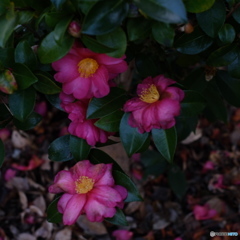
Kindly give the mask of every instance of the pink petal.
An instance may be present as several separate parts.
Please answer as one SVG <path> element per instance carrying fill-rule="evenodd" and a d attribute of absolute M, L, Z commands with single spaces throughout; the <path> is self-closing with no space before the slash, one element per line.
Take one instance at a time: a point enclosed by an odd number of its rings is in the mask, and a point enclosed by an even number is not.
<path fill-rule="evenodd" d="M 102 166 L 99 166 L 99 168 L 98 172 L 99 172 L 97 176 L 96 175 L 94 176 L 96 180 L 95 185 L 96 186 L 113 186 L 114 184 L 114 180 L 112 174 L 112 164 L 97 164 Z M 94 171 L 93 172 L 94 174 Z"/>
<path fill-rule="evenodd" d="M 115 184 L 114 189 L 118 191 L 121 196 L 122 200 L 126 199 L 128 195 L 128 192 L 126 188 L 120 185 L 116 185 Z"/>
<path fill-rule="evenodd" d="M 71 225 L 75 223 L 80 215 L 81 215 L 84 205 L 86 201 L 86 194 L 74 194 L 70 200 L 68 201 L 63 213 L 63 224 L 66 225 Z"/>
<path fill-rule="evenodd" d="M 102 65 L 109 65 L 110 68 L 112 66 L 110 65 L 115 65 L 120 64 L 125 60 L 122 60 L 126 57 L 124 56 L 120 57 L 122 58 L 117 58 L 111 57 L 105 54 L 98 54 L 95 56 L 95 60 Z"/>
<path fill-rule="evenodd" d="M 167 97 L 180 102 L 181 101 L 182 101 L 184 97 L 184 93 L 183 90 L 179 89 L 181 88 L 173 87 L 168 87 L 163 93 L 162 95 L 161 93 L 161 99 Z"/>
<path fill-rule="evenodd" d="M 154 78 L 153 79 L 154 85 L 156 85 L 160 93 L 161 94 L 168 86 L 173 84 L 176 83 L 174 80 L 167 78 L 163 75 L 159 75 Z"/>
<path fill-rule="evenodd" d="M 136 97 L 134 98 L 133 98 L 129 100 L 124 104 L 123 108 L 124 112 L 130 112 L 134 111 L 147 107 L 149 104 L 145 102 L 144 102 L 137 97 Z"/>
<path fill-rule="evenodd" d="M 86 175 L 88 170 L 92 165 L 89 160 L 83 160 L 77 163 L 69 170 L 71 173 L 72 177 L 74 180 L 75 181 L 81 176 L 88 176 Z"/>
<path fill-rule="evenodd" d="M 61 213 L 63 213 L 66 208 L 67 205 L 69 201 L 73 196 L 74 195 L 66 193 L 62 195 L 59 200 L 57 204 L 58 211 Z"/>
<path fill-rule="evenodd" d="M 48 191 L 52 193 L 57 193 L 66 192 L 70 194 L 74 194 L 75 192 L 75 184 L 71 173 L 69 172 L 71 171 L 62 170 L 56 175 L 54 180 L 54 184 L 49 187 Z"/>
<path fill-rule="evenodd" d="M 126 230 L 115 230 L 114 232 L 113 230 L 112 237 L 113 235 L 116 239 L 117 240 L 130 240 L 132 238 L 133 234 L 133 232 Z"/>

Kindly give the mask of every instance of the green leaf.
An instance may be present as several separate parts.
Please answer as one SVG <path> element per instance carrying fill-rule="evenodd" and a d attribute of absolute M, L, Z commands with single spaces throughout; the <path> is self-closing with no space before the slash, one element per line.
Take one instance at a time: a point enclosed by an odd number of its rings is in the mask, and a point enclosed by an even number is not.
<path fill-rule="evenodd" d="M 189 55 L 197 54 L 202 52 L 211 46 L 213 42 L 213 39 L 208 36 L 198 27 L 196 27 L 192 33 L 183 35 L 175 42 L 175 46 L 179 52 L 186 54 L 191 54 Z"/>
<path fill-rule="evenodd" d="M 218 33 L 218 36 L 223 45 L 228 44 L 229 44 L 233 42 L 235 38 L 236 34 L 235 30 L 233 26 L 229 24 L 224 24 Z"/>
<path fill-rule="evenodd" d="M 213 6 L 208 10 L 201 13 L 199 13 L 196 15 L 199 25 L 204 32 L 211 37 L 213 37 L 217 36 L 218 32 L 224 24 L 226 15 L 226 9 L 223 0 L 216 0 Z"/>
<path fill-rule="evenodd" d="M 55 40 L 55 34 L 54 32 L 50 32 L 43 40 L 40 45 L 38 49 L 38 55 L 41 62 L 42 63 L 44 64 L 51 63 L 60 59 L 67 54 L 71 47 L 72 47 L 74 40 L 69 34 L 64 35 L 60 43 Z"/>
<path fill-rule="evenodd" d="M 185 175 L 177 165 L 174 165 L 169 169 L 168 174 L 168 181 L 171 188 L 176 195 L 177 197 L 181 199 L 185 194 L 187 189 L 187 182 L 185 176 Z"/>
<path fill-rule="evenodd" d="M 49 95 L 45 95 L 46 99 L 56 108 L 62 111 L 64 111 L 61 106 L 60 103 L 61 105 L 61 101 L 59 97 L 59 94 L 53 94 Z"/>
<path fill-rule="evenodd" d="M 93 98 L 89 104 L 87 111 L 87 119 L 95 119 L 103 117 L 114 112 L 122 107 L 126 100 L 126 92 L 122 89 L 115 87 L 113 88 L 111 88 L 110 92 L 106 97 L 100 98 Z"/>
<path fill-rule="evenodd" d="M 72 135 L 70 135 L 70 141 L 69 143 L 70 147 L 70 151 L 72 154 L 75 160 L 78 160 L 76 161 L 87 159 L 88 156 L 91 148 L 91 146 L 87 144 L 86 140 L 82 139 Z"/>
<path fill-rule="evenodd" d="M 77 7 L 86 15 L 93 5 L 97 3 L 99 0 L 75 0 L 77 3 Z"/>
<path fill-rule="evenodd" d="M 24 130 L 28 130 L 33 128 L 42 120 L 42 116 L 39 114 L 35 112 L 33 112 L 23 121 L 19 121 L 18 119 L 14 118 L 13 121 L 14 125 L 19 129 Z"/>
<path fill-rule="evenodd" d="M 117 170 L 125 174 L 124 172 L 117 162 L 108 155 L 108 154 L 101 150 L 92 148 L 89 155 L 89 158 L 92 163 L 97 164 L 102 163 L 107 164 L 112 163 L 113 165 L 113 169 L 116 170 Z"/>
<path fill-rule="evenodd" d="M 134 0 L 134 1 L 139 8 L 145 13 L 152 18 L 158 21 L 168 23 L 183 23 L 187 22 L 187 16 L 184 4 L 181 0 L 171 0 L 170 4 L 168 0 Z"/>
<path fill-rule="evenodd" d="M 132 18 L 134 19 L 129 19 L 127 23 L 127 29 L 128 37 L 129 41 L 133 41 L 142 40 L 149 36 L 150 30 L 151 30 L 151 26 L 150 21 L 143 18 Z"/>
<path fill-rule="evenodd" d="M 112 172 L 113 174 L 114 180 L 115 178 L 115 183 L 116 185 L 120 185 L 126 188 L 128 192 L 128 195 L 127 198 L 123 201 L 127 202 L 138 201 L 142 201 L 142 197 L 140 195 L 138 190 L 132 180 L 124 173 L 117 170 L 113 170 Z"/>
<path fill-rule="evenodd" d="M 233 78 L 229 76 L 228 72 L 224 71 L 218 71 L 216 75 L 216 82 L 221 93 L 224 98 L 232 105 L 238 107 L 240 107 L 240 79 Z"/>
<path fill-rule="evenodd" d="M 7 68 L 12 68 L 12 67 L 14 64 L 14 48 L 3 48 L 5 49 L 0 48 L 0 65 L 2 65 Z"/>
<path fill-rule="evenodd" d="M 101 129 L 102 129 L 109 132 L 117 132 L 119 131 L 119 127 L 123 113 L 121 110 L 116 110 L 116 111 L 99 119 L 99 120 L 94 123 L 94 125 Z"/>
<path fill-rule="evenodd" d="M 60 42 L 61 44 L 61 42 L 64 37 L 64 35 L 72 19 L 72 16 L 66 16 L 68 17 L 64 17 L 55 27 L 54 32 L 54 37 L 56 41 L 56 42 Z"/>
<path fill-rule="evenodd" d="M 121 140 L 125 150 L 129 156 L 133 155 L 133 154 L 138 152 L 142 147 L 146 141 L 149 135 L 149 133 L 142 133 L 144 134 L 139 133 L 138 129 L 136 128 L 131 127 L 128 123 L 129 113 L 125 113 L 122 118 L 119 131 Z"/>
<path fill-rule="evenodd" d="M 61 88 L 57 85 L 56 84 L 52 78 L 52 76 L 51 75 L 46 73 L 47 72 L 39 72 L 35 74 L 38 79 L 38 82 L 34 84 L 34 88 L 39 92 L 43 93 L 44 94 L 54 94 L 59 93 L 61 92 Z"/>
<path fill-rule="evenodd" d="M 173 159 L 175 152 L 177 141 L 177 135 L 175 127 L 173 127 L 169 129 L 153 129 L 152 131 L 152 135 L 154 143 L 156 147 L 161 154 L 167 161 L 171 163 L 173 160 Z"/>
<path fill-rule="evenodd" d="M 240 24 L 240 8 L 239 7 L 235 9 L 232 15 L 233 17 L 236 21 L 236 22 Z"/>
<path fill-rule="evenodd" d="M 17 11 L 18 23 L 19 24 L 27 24 L 27 23 L 29 24 L 32 19 L 33 18 L 35 13 L 33 12 L 35 11 L 19 11 L 18 13 Z"/>
<path fill-rule="evenodd" d="M 110 48 L 115 49 L 108 53 L 107 55 L 117 58 L 118 58 L 122 57 L 125 53 L 127 46 L 127 40 L 125 32 L 120 27 L 111 32 L 103 35 L 97 36 L 97 41 L 102 44 Z"/>
<path fill-rule="evenodd" d="M 2 167 L 4 160 L 5 154 L 4 145 L 1 139 L 0 140 L 0 167 Z"/>
<path fill-rule="evenodd" d="M 238 52 L 237 45 L 235 44 L 231 44 L 222 47 L 211 53 L 208 59 L 207 60 L 207 65 L 213 66 L 215 67 L 226 66 L 233 62 L 238 56 Z"/>
<path fill-rule="evenodd" d="M 120 25 L 127 15 L 129 6 L 125 1 L 121 0 L 116 0 L 114 1 L 110 0 L 106 0 L 104 1 L 100 1 L 93 5 L 93 6 L 89 11 L 85 17 L 82 28 L 82 32 L 85 34 L 94 35 L 100 35 L 108 33 L 112 31 Z"/>
<path fill-rule="evenodd" d="M 117 207 L 117 211 L 115 215 L 113 216 L 115 217 L 109 218 L 105 218 L 106 221 L 111 223 L 115 225 L 124 226 L 128 226 L 128 223 L 124 214 L 122 210 L 118 208 Z"/>
<path fill-rule="evenodd" d="M 228 71 L 231 76 L 231 77 L 236 78 L 240 78 L 240 53 L 239 49 L 237 49 L 238 53 L 238 57 L 231 63 L 228 66 Z"/>
<path fill-rule="evenodd" d="M 17 24 L 17 18 L 15 14 L 13 9 L 11 9 L 4 15 L 0 16 L 0 47 L 4 48 L 9 38 L 13 32 L 15 27 Z M 12 7 L 14 6 L 12 3 Z"/>
<path fill-rule="evenodd" d="M 51 0 L 52 4 L 58 9 L 60 9 L 62 6 L 67 0 Z"/>
<path fill-rule="evenodd" d="M 49 12 L 45 13 L 42 17 L 46 18 L 45 19 L 46 24 L 50 27 L 53 28 L 60 22 L 65 15 L 65 14 L 62 13 L 64 12 Z"/>
<path fill-rule="evenodd" d="M 10 0 L 1 0 L 0 7 L 0 15 L 4 14 L 7 10 L 9 5 L 10 5 Z"/>
<path fill-rule="evenodd" d="M 181 103 L 181 115 L 186 116 L 193 116 L 199 114 L 204 109 L 205 105 L 205 101 L 203 97 L 197 92 L 195 91 L 188 90 L 186 91 L 185 92 L 185 96 L 182 102 Z"/>
<path fill-rule="evenodd" d="M 29 87 L 33 84 L 37 82 L 39 80 L 36 77 L 29 68 L 25 65 L 20 63 L 15 63 L 13 67 L 13 73 L 15 77 L 18 84 L 18 88 L 21 90 L 23 90 Z"/>
<path fill-rule="evenodd" d="M 53 223 L 61 223 L 62 221 L 62 216 L 63 216 L 62 214 L 58 212 L 57 205 L 58 202 L 61 196 L 57 196 L 50 204 L 47 209 L 47 221 Z"/>
<path fill-rule="evenodd" d="M 9 107 L 14 117 L 20 121 L 22 121 L 26 120 L 28 116 L 32 113 L 35 103 L 36 94 L 34 90 L 30 88 L 29 89 L 23 90 L 10 95 L 9 98 Z"/>
<path fill-rule="evenodd" d="M 175 33 L 175 31 L 171 25 L 164 23 L 159 22 L 155 22 L 152 26 L 152 33 L 154 38 L 158 43 L 168 47 L 171 47 L 173 44 Z"/>
<path fill-rule="evenodd" d="M 91 50 L 96 53 L 110 53 L 116 50 L 114 49 L 104 45 L 93 38 L 86 35 L 81 35 L 81 39 L 85 46 Z"/>
<path fill-rule="evenodd" d="M 212 7 L 213 3 L 214 5 L 215 0 L 183 0 L 184 3 L 187 11 L 193 13 L 198 13 L 203 12 L 207 10 Z"/>
<path fill-rule="evenodd" d="M 4 128 L 12 119 L 12 116 L 5 104 L 0 104 L 0 129 Z"/>
<path fill-rule="evenodd" d="M 31 69 L 35 69 L 37 62 L 36 56 L 31 48 L 31 47 L 27 41 L 22 41 L 21 43 L 20 41 L 16 47 L 15 52 L 15 62 L 17 63 L 21 63 L 26 65 Z"/>
<path fill-rule="evenodd" d="M 0 71 L 0 92 L 5 92 L 3 93 L 11 94 L 17 90 L 18 86 L 15 78 L 11 71 L 7 69 Z"/>
<path fill-rule="evenodd" d="M 48 149 L 49 160 L 60 162 L 68 161 L 73 159 L 72 155 L 70 151 L 70 137 L 69 135 L 65 135 L 58 138 L 51 143 Z"/>

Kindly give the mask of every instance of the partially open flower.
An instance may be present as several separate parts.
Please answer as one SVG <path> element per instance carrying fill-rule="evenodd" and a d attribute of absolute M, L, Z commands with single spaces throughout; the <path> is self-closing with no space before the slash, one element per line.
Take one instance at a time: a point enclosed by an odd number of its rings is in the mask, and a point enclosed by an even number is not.
<path fill-rule="evenodd" d="M 142 83 L 138 85 L 137 90 L 137 95 L 139 96 L 129 100 L 125 103 L 123 110 L 126 112 L 130 112 L 129 123 L 131 127 L 137 127 L 140 133 L 149 132 L 154 128 L 159 129 L 167 129 L 173 127 L 175 124 L 175 117 L 180 114 L 180 103 L 184 97 L 184 92 L 180 89 L 176 87 L 170 86 L 176 82 L 163 76 L 164 75 L 160 75 L 154 78 L 150 77 L 144 79 Z"/>
<path fill-rule="evenodd" d="M 121 229 L 123 230 L 117 230 L 113 231 L 112 236 L 114 236 L 116 240 L 130 240 L 132 238 L 133 234 L 133 232 L 127 230 Z"/>
<path fill-rule="evenodd" d="M 77 99 L 89 99 L 93 97 L 101 98 L 107 95 L 110 91 L 109 80 L 115 78 L 118 74 L 123 72 L 127 70 L 127 64 L 123 59 L 126 57 L 124 56 L 120 58 L 115 58 L 108 56 L 104 54 L 95 53 L 88 49 L 87 48 L 79 47 L 75 44 L 68 54 L 61 59 L 57 61 L 52 63 L 52 67 L 58 72 L 54 76 L 55 80 L 62 83 L 62 88 L 64 93 L 68 94 L 72 94 Z"/>
<path fill-rule="evenodd" d="M 76 38 L 79 38 L 81 33 L 81 27 L 79 22 L 74 20 L 74 21 L 71 22 L 68 27 L 68 31 L 70 35 Z"/>
<path fill-rule="evenodd" d="M 64 193 L 58 202 L 58 211 L 63 214 L 63 224 L 68 225 L 74 224 L 81 214 L 85 214 L 89 221 L 96 222 L 100 222 L 104 220 L 104 218 L 110 218 L 114 216 L 116 212 L 116 207 L 123 208 L 123 201 L 127 196 L 127 190 L 123 187 L 115 184 L 112 174 L 112 164 L 99 164 L 95 165 L 91 164 L 89 160 L 84 160 L 79 162 L 68 171 L 66 170 L 60 171 L 56 176 L 54 180 L 54 184 L 49 187 L 49 192 L 54 193 Z"/>

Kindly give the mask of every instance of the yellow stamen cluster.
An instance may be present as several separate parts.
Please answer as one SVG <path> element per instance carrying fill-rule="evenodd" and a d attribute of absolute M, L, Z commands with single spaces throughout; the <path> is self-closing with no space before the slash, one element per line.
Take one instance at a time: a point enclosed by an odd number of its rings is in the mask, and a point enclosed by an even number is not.
<path fill-rule="evenodd" d="M 151 84 L 148 88 L 144 89 L 143 90 L 139 96 L 141 100 L 147 103 L 153 103 L 159 100 L 160 96 L 160 95 L 155 85 L 153 84 Z"/>
<path fill-rule="evenodd" d="M 78 178 L 75 182 L 75 187 L 76 193 L 80 194 L 84 194 L 92 190 L 95 181 L 92 179 L 86 176 L 82 176 Z"/>
<path fill-rule="evenodd" d="M 78 72 L 79 72 L 81 77 L 87 78 L 92 76 L 97 70 L 99 67 L 99 66 L 96 60 L 95 60 L 91 58 L 86 58 L 82 60 L 78 63 Z"/>

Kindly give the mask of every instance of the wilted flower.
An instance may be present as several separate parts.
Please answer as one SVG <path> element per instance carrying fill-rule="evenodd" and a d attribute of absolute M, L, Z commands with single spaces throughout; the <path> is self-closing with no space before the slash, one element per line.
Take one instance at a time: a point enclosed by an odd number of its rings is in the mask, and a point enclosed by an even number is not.
<path fill-rule="evenodd" d="M 115 58 L 108 56 L 104 54 L 95 53 L 90 50 L 86 48 L 76 46 L 76 43 L 68 54 L 61 59 L 55 62 L 53 62 L 52 67 L 58 72 L 54 76 L 56 81 L 63 83 L 62 88 L 64 93 L 68 94 L 72 94 L 77 99 L 89 99 L 93 97 L 100 98 L 107 95 L 110 91 L 109 80 L 115 78 L 118 74 L 123 72 L 127 70 L 127 64 L 123 59 L 126 57 L 124 56 L 120 58 Z"/>
<path fill-rule="evenodd" d="M 114 232 L 113 230 L 112 236 L 116 238 L 116 240 L 130 240 L 132 238 L 133 234 L 133 232 L 126 230 L 115 230 Z"/>
<path fill-rule="evenodd" d="M 4 177 L 5 181 L 9 181 L 10 180 L 14 177 L 16 176 L 17 171 L 13 169 L 9 168 L 10 169 L 7 169 L 4 175 Z"/>
<path fill-rule="evenodd" d="M 34 111 L 43 116 L 43 117 L 46 116 L 47 112 L 47 105 L 46 101 L 42 101 L 37 103 L 36 103 Z"/>
<path fill-rule="evenodd" d="M 116 212 L 116 207 L 123 208 L 123 201 L 127 196 L 127 190 L 123 187 L 115 184 L 112 174 L 112 164 L 99 164 L 95 165 L 91 164 L 89 160 L 84 160 L 79 162 L 67 171 L 67 170 L 60 171 L 56 176 L 54 180 L 54 184 L 49 187 L 49 192 L 54 193 L 64 193 L 58 202 L 58 211 L 63 214 L 63 224 L 70 225 L 74 223 L 81 214 L 85 214 L 89 221 L 96 222 L 104 221 L 104 218 L 110 218 L 114 216 Z"/>
<path fill-rule="evenodd" d="M 16 81 L 15 78 L 10 70 L 5 70 L 1 72 L 0 73 L 0 91 L 5 92 L 3 93 L 12 94 L 16 89 L 17 91 L 18 86 Z"/>
<path fill-rule="evenodd" d="M 125 103 L 124 108 L 123 108 L 125 112 L 131 112 L 129 119 L 129 124 L 133 127 L 137 127 L 140 133 L 149 132 L 154 128 L 161 129 L 167 129 L 173 127 L 175 124 L 175 116 L 178 116 L 180 113 L 180 102 L 184 97 L 184 92 L 180 89 L 176 87 L 170 86 L 176 82 L 163 76 L 164 75 L 160 75 L 154 78 L 150 77 L 144 79 L 142 83 L 138 85 L 137 90 L 137 95 L 139 96 L 129 100 Z"/>
<path fill-rule="evenodd" d="M 86 116 L 89 100 L 84 100 L 72 102 L 74 98 L 70 96 L 63 93 L 60 93 L 60 98 L 62 101 L 61 105 L 64 110 L 69 114 L 68 117 L 72 122 L 70 124 L 68 128 L 69 133 L 78 137 L 86 140 L 89 145 L 93 146 L 98 142 L 104 143 L 108 140 L 108 136 L 112 135 L 114 133 L 107 132 L 95 126 L 94 123 L 99 119 L 86 119 Z"/>
<path fill-rule="evenodd" d="M 0 129 L 0 138 L 3 142 L 4 141 L 9 137 L 11 133 L 8 129 L 4 128 L 2 129 Z"/>
<path fill-rule="evenodd" d="M 217 211 L 214 209 L 210 209 L 208 205 L 200 206 L 201 205 L 197 205 L 195 206 L 194 207 L 193 212 L 196 220 L 201 220 L 210 219 L 217 215 Z"/>
<path fill-rule="evenodd" d="M 205 163 L 203 167 L 202 172 L 203 173 L 205 173 L 209 170 L 214 170 L 215 169 L 215 165 L 212 161 L 208 161 L 206 162 Z"/>
<path fill-rule="evenodd" d="M 76 38 L 79 38 L 81 34 L 81 27 L 79 22 L 74 20 L 74 21 L 71 22 L 68 27 L 68 31 L 70 35 Z"/>
<path fill-rule="evenodd" d="M 44 160 L 39 158 L 35 155 L 33 155 L 29 162 L 27 166 L 16 163 L 14 163 L 11 165 L 12 167 L 21 171 L 29 171 L 34 169 L 38 167 L 44 163 Z"/>

